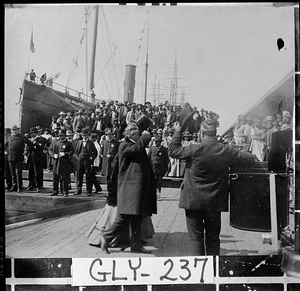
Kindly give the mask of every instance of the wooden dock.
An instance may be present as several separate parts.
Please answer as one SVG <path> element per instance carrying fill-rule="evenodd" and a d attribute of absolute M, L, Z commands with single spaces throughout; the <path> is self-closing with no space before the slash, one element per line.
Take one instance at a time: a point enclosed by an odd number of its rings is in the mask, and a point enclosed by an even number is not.
<path fill-rule="evenodd" d="M 6 256 L 12 258 L 37 258 L 102 257 L 129 257 L 142 256 L 139 254 L 135 254 L 130 252 L 129 248 L 122 252 L 117 248 L 110 248 L 111 254 L 107 255 L 99 248 L 88 244 L 86 234 L 102 210 L 99 208 L 73 213 L 54 218 L 48 218 L 34 221 L 30 224 L 14 227 L 10 226 L 6 231 L 5 239 L 6 241 Z M 161 197 L 161 201 L 158 201 L 158 214 L 151 216 L 155 231 L 153 238 L 147 240 L 146 248 L 152 250 L 151 254 L 141 255 L 143 256 L 154 257 L 184 256 L 188 255 L 188 238 L 186 226 L 184 210 L 178 207 L 180 189 L 176 188 L 163 188 Z M 268 255 L 272 254 L 272 249 L 271 245 L 262 243 L 262 232 L 256 232 L 240 230 L 230 226 L 229 221 L 229 212 L 222 212 L 221 247 L 221 251 L 220 255 Z M 50 195 L 50 191 L 44 191 L 41 195 Z M 53 199 L 60 199 L 58 196 Z M 71 198 L 72 194 L 66 199 Z M 36 192 L 31 195 L 37 195 Z"/>

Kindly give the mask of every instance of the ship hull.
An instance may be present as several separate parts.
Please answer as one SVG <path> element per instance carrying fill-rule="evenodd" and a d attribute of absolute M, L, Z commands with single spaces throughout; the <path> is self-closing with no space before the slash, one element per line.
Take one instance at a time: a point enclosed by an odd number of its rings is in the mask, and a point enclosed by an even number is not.
<path fill-rule="evenodd" d="M 39 126 L 43 128 L 49 128 L 52 120 L 52 116 L 58 116 L 59 112 L 63 111 L 66 112 L 72 112 L 84 109 L 88 110 L 92 108 L 94 104 L 85 101 L 77 97 L 72 96 L 68 94 L 55 90 L 48 86 L 33 83 L 27 80 L 24 80 L 23 87 L 23 95 L 20 112 L 20 121 L 21 133 L 23 134 L 29 131 L 31 127 Z"/>

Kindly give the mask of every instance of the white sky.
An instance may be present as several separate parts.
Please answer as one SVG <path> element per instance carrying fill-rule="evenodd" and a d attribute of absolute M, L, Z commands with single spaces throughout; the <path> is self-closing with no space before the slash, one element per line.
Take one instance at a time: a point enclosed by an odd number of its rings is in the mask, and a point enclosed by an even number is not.
<path fill-rule="evenodd" d="M 186 100 L 190 105 L 220 113 L 220 135 L 235 121 L 237 116 L 245 112 L 294 68 L 294 7 L 275 8 L 271 3 L 263 4 L 209 5 L 176 6 L 100 5 L 96 58 L 95 87 L 96 98 L 101 99 L 123 100 L 125 71 L 125 65 L 132 64 L 137 66 L 136 73 L 135 102 L 142 103 L 144 90 L 147 30 L 149 20 L 149 42 L 148 101 L 154 102 L 153 95 L 161 94 L 161 103 L 169 98 L 171 81 L 174 75 L 175 55 L 177 59 L 178 99 L 184 92 Z M 84 32 L 85 16 L 85 5 L 26 5 L 21 8 L 5 8 L 5 128 L 19 123 L 19 106 L 14 104 L 19 101 L 19 92 L 25 73 L 33 68 L 39 77 L 46 72 L 48 76 L 61 72 L 56 82 L 79 91 L 86 88 L 86 67 L 85 38 L 80 46 L 80 40 Z M 93 11 L 90 17 L 88 32 L 88 49 L 91 45 Z M 285 47 L 278 52 L 277 38 L 282 38 L 285 42 Z M 30 52 L 31 30 L 33 34 L 35 53 Z M 78 56 L 78 67 L 75 68 L 73 60 Z M 89 5 L 91 12 L 94 5 Z M 158 83 L 161 89 L 158 93 Z"/>

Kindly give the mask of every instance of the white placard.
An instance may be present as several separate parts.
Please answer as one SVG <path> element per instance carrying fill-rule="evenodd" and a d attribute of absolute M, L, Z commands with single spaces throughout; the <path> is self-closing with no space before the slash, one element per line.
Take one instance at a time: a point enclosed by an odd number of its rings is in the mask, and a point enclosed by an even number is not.
<path fill-rule="evenodd" d="M 125 258 L 72 258 L 72 286 L 78 286 L 109 285 L 141 285 L 164 284 L 197 284 L 213 283 L 214 277 L 213 260 L 213 256 L 201 256 L 197 257 L 181 257 L 159 258 L 147 258 L 143 257 Z"/>

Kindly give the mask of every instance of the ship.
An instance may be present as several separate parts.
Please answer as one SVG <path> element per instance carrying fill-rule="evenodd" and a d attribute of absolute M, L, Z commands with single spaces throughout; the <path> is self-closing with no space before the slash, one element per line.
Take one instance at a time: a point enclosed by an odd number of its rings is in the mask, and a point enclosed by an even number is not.
<path fill-rule="evenodd" d="M 99 6 L 92 7 L 95 11 L 95 15 L 92 50 L 90 60 L 85 60 L 90 62 L 90 67 L 89 78 L 86 77 L 88 91 L 84 92 L 73 89 L 68 86 L 60 84 L 54 81 L 58 77 L 60 73 L 57 73 L 43 81 L 41 76 L 37 76 L 31 80 L 29 71 L 26 72 L 20 92 L 19 102 L 15 105 L 20 105 L 19 110 L 19 119 L 20 129 L 22 134 L 29 132 L 32 127 L 38 126 L 44 129 L 49 128 L 53 116 L 58 116 L 59 112 L 70 112 L 74 115 L 76 112 L 84 110 L 86 112 L 95 107 L 95 105 L 104 101 L 107 103 L 112 100 L 99 99 L 95 99 L 94 88 L 95 56 L 96 52 L 97 30 L 98 22 Z M 124 95 L 123 100 L 132 103 L 134 98 L 135 74 L 136 66 L 129 64 L 125 66 L 124 87 Z M 87 6 L 86 8 L 86 16 L 89 14 Z"/>

